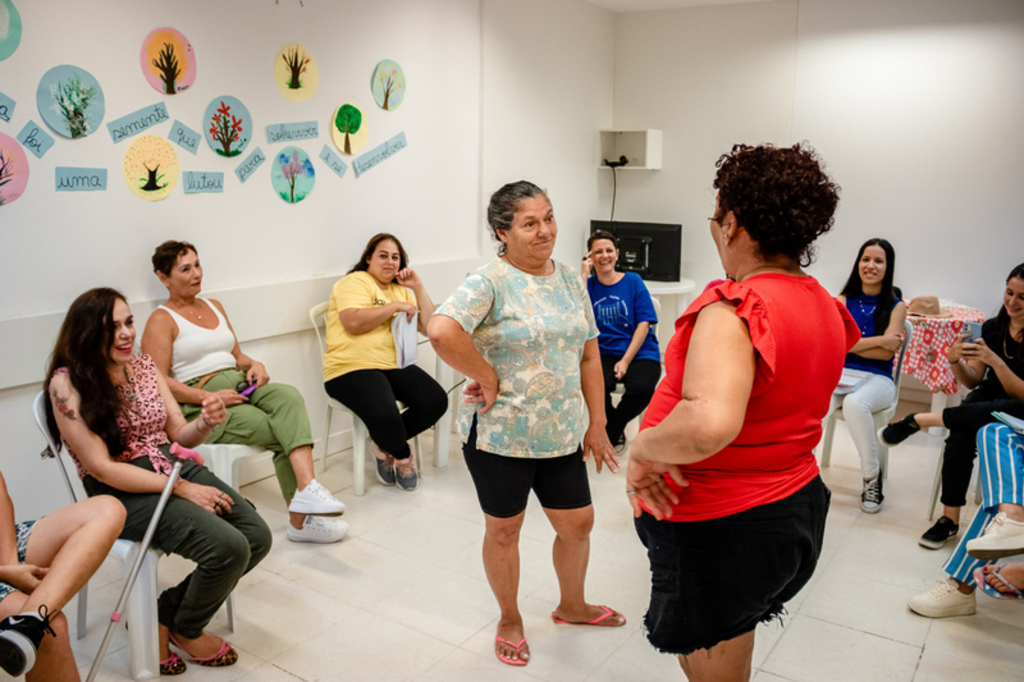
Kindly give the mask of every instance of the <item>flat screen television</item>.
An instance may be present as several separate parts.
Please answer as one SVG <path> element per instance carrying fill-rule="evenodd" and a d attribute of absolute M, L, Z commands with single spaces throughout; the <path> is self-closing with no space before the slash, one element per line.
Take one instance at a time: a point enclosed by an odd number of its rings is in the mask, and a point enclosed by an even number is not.
<path fill-rule="evenodd" d="M 615 235 L 619 243 L 620 254 L 616 269 L 625 272 L 636 272 L 643 280 L 673 282 L 680 280 L 681 250 L 681 224 L 674 224 L 591 220 L 591 233 L 600 230 L 608 231 Z"/>

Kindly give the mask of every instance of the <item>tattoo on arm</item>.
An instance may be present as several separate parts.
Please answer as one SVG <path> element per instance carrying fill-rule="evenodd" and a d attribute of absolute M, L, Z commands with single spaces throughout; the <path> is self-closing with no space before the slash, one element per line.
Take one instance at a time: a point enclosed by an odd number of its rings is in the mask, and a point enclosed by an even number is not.
<path fill-rule="evenodd" d="M 69 400 L 69 397 L 63 397 L 59 395 L 55 389 L 52 390 L 52 395 L 56 403 L 58 412 L 71 422 L 77 420 L 74 410 L 68 407 L 67 404 Z"/>

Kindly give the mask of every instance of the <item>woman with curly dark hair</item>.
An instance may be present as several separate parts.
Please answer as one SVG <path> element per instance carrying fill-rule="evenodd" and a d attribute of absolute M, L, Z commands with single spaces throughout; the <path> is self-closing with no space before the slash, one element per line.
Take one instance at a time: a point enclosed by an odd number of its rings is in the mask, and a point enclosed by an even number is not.
<path fill-rule="evenodd" d="M 637 531 L 648 550 L 652 575 L 652 595 L 645 622 L 650 642 L 662 652 L 676 654 L 689 680 L 749 680 L 755 626 L 781 615 L 785 602 L 796 595 L 812 576 L 821 549 L 830 493 L 821 480 L 812 450 L 821 437 L 821 425 L 848 351 L 860 335 L 846 308 L 800 268 L 811 261 L 814 239 L 831 229 L 839 188 L 826 175 L 813 151 L 799 144 L 788 148 L 738 146 L 718 160 L 715 183 L 718 195 L 709 229 L 729 280 L 708 288 L 684 313 L 666 353 L 666 374 L 649 406 L 640 433 L 631 447 L 626 490 L 635 513 Z"/>

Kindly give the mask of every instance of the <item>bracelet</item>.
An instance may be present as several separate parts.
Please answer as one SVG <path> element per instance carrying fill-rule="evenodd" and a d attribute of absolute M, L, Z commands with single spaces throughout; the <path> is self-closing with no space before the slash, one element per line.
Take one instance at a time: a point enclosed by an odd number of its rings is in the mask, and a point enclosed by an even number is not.
<path fill-rule="evenodd" d="M 948 363 L 949 361 L 950 366 L 955 366 L 960 364 L 961 362 L 962 361 L 958 359 L 957 361 L 951 361 L 947 358 Z"/>

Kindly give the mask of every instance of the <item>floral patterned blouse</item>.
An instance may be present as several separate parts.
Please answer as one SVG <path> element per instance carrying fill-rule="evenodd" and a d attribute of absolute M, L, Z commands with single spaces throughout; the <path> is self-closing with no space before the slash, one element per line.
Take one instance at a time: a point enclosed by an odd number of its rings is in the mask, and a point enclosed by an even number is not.
<path fill-rule="evenodd" d="M 157 473 L 170 474 L 173 466 L 159 448 L 169 442 L 165 429 L 167 414 L 164 402 L 159 392 L 155 366 L 149 355 L 133 356 L 129 361 L 130 372 L 127 383 L 116 387 L 121 406 L 116 420 L 126 449 L 113 460 L 120 462 L 128 462 L 142 456 L 148 457 Z M 76 465 L 79 477 L 83 478 L 89 474 L 76 455 L 65 442 L 68 451 Z M 53 375 L 67 373 L 67 368 L 58 368 Z"/>
<path fill-rule="evenodd" d="M 496 402 L 487 413 L 477 414 L 480 405 L 460 404 L 458 423 L 463 442 L 467 442 L 474 418 L 477 422 L 477 447 L 483 451 L 511 457 L 548 458 L 575 453 L 588 424 L 581 387 L 580 365 L 585 342 L 598 336 L 592 307 L 581 277 L 569 267 L 555 261 L 555 273 L 545 276 L 529 275 L 498 258 L 471 274 L 435 312 L 453 319 L 472 335 L 475 347 L 498 374 L 499 386 Z"/>

